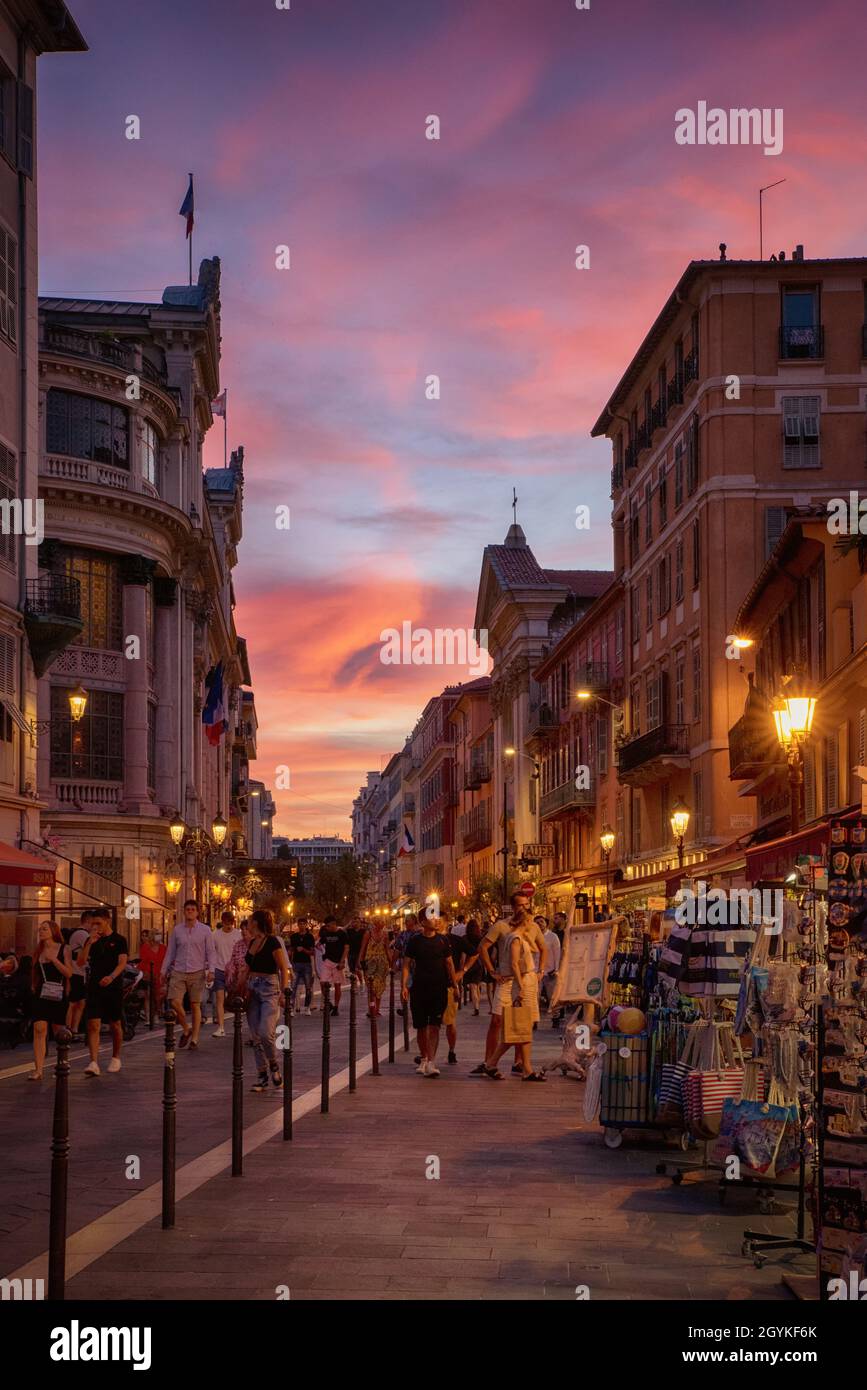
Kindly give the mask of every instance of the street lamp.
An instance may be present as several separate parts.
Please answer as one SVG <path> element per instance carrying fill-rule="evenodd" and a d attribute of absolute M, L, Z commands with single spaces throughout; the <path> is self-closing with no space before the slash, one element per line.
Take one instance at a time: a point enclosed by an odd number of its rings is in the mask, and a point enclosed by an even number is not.
<path fill-rule="evenodd" d="M 203 870 L 213 847 L 220 848 L 224 842 L 228 831 L 228 823 L 219 812 L 212 822 L 210 838 L 199 826 L 188 829 L 181 815 L 177 812 L 169 823 L 169 832 L 174 845 L 185 852 L 192 852 L 195 857 L 194 869 L 195 877 L 195 897 L 201 907 Z"/>
<path fill-rule="evenodd" d="M 609 874 L 610 856 L 615 843 L 615 832 L 605 823 L 600 834 L 600 844 L 605 863 L 606 887 L 606 898 L 609 911 L 611 906 L 611 895 Z"/>
<path fill-rule="evenodd" d="M 71 690 L 68 697 L 70 709 L 71 717 L 74 722 L 78 722 L 83 718 L 88 701 L 88 693 L 81 685 Z"/>
<path fill-rule="evenodd" d="M 778 740 L 787 757 L 789 772 L 791 834 L 799 832 L 801 821 L 801 795 L 804 763 L 802 748 L 811 733 L 817 700 L 799 672 L 785 678 L 785 688 L 775 704 L 772 712 Z"/>
<path fill-rule="evenodd" d="M 690 810 L 680 799 L 672 810 L 670 817 L 671 829 L 677 844 L 679 870 L 683 868 L 684 850 L 684 840 L 690 821 Z"/>

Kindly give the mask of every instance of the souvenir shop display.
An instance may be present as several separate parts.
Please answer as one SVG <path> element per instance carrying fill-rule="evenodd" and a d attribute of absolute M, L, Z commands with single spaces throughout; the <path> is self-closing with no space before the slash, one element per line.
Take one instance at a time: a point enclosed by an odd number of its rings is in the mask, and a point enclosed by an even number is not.
<path fill-rule="evenodd" d="M 822 1155 L 818 1200 L 820 1299 L 840 1297 L 839 1284 L 853 1282 L 856 1290 L 867 1277 L 867 896 L 866 828 L 861 821 L 851 827 L 832 825 L 829 863 L 827 984 L 822 1004 L 819 1032 L 819 1143 Z"/>

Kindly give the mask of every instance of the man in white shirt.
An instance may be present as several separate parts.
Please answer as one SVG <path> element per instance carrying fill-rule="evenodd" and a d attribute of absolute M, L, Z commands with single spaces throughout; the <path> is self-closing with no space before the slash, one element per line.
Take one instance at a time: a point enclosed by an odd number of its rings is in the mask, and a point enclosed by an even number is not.
<path fill-rule="evenodd" d="M 458 913 L 456 919 L 450 928 L 450 935 L 457 937 L 462 937 L 466 935 L 467 928 L 463 913 Z"/>
<path fill-rule="evenodd" d="M 542 916 L 537 916 L 535 920 L 543 932 L 546 951 L 546 970 L 541 980 L 540 993 L 540 999 L 544 998 L 546 1008 L 550 1008 L 551 1001 L 555 990 L 561 957 L 561 944 L 558 936 L 550 927 L 547 919 Z"/>
<path fill-rule="evenodd" d="M 217 1027 L 212 1037 L 225 1037 L 225 973 L 236 943 L 241 939 L 241 931 L 236 925 L 233 913 L 227 910 L 222 912 L 219 925 L 213 937 L 213 943 L 215 963 L 214 984 Z"/>

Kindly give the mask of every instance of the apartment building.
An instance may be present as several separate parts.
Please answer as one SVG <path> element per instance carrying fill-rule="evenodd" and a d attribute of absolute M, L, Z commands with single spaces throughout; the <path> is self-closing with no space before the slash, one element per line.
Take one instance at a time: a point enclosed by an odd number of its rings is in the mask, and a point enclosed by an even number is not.
<path fill-rule="evenodd" d="M 592 901 L 606 901 L 623 843 L 623 793 L 617 780 L 614 750 L 622 731 L 622 704 L 625 688 L 625 610 L 622 584 L 616 581 L 576 620 L 566 613 L 560 626 L 553 617 L 548 652 L 532 674 L 543 696 L 528 732 L 527 747 L 537 762 L 541 856 L 538 872 L 552 911 L 566 910 L 575 891 L 588 891 Z M 615 847 L 606 863 L 599 840 L 605 826 L 615 831 Z"/>
<path fill-rule="evenodd" d="M 680 799 L 691 810 L 684 862 L 696 863 L 752 828 L 754 816 L 729 779 L 729 731 L 742 711 L 743 682 L 728 639 L 743 597 L 778 541 L 791 511 L 843 494 L 864 476 L 866 258 L 806 260 L 801 247 L 767 261 L 729 261 L 722 246 L 720 260 L 690 262 L 630 363 L 591 433 L 611 438 L 615 571 L 627 597 L 627 685 L 624 738 L 615 752 L 618 776 L 625 789 L 622 863 L 629 881 L 647 891 L 664 891 L 665 874 L 676 862 L 669 820 L 671 806 Z"/>
<path fill-rule="evenodd" d="M 505 840 L 514 862 L 525 844 L 537 843 L 541 832 L 532 747 L 545 695 L 534 674 L 559 623 L 579 618 L 608 588 L 614 576 L 611 571 L 545 569 L 539 564 L 520 525 L 513 523 L 502 545 L 489 545 L 484 549 L 474 624 L 476 631 L 488 631 L 488 649 L 494 663 L 490 692 L 492 720 L 492 807 L 500 825 L 495 835 L 499 846 L 504 842 L 503 816 L 506 815 Z M 502 875 L 502 855 L 497 870 Z"/>
<path fill-rule="evenodd" d="M 58 0 L 2 0 L 0 7 L 0 501 L 4 512 L 0 534 L 0 846 L 12 872 L 0 872 L 0 910 L 37 905 L 36 893 L 26 886 L 37 882 L 15 850 L 41 838 L 36 763 L 37 676 L 80 630 L 75 587 L 39 583 L 35 523 L 38 492 L 39 428 L 37 292 L 37 166 L 35 101 L 38 57 L 45 53 L 81 53 L 88 48 L 66 6 Z M 31 945 L 32 923 L 24 919 L 20 925 L 21 941 Z M 1 934 L 11 940 L 16 925 L 10 916 Z"/>
<path fill-rule="evenodd" d="M 418 894 L 423 898 L 434 891 L 450 899 L 456 892 L 456 847 L 457 811 L 459 800 L 454 744 L 454 733 L 450 720 L 452 710 L 464 687 L 452 685 L 428 701 L 411 735 L 411 758 L 417 780 L 416 807 L 417 834 L 414 855 Z"/>
<path fill-rule="evenodd" d="M 465 684 L 449 715 L 453 730 L 456 784 L 458 795 L 458 823 L 456 848 L 455 887 L 459 896 L 466 896 L 484 879 L 489 880 L 502 875 L 502 856 L 497 854 L 497 810 L 492 800 L 493 754 L 493 727 L 490 700 L 491 677 L 483 677 Z"/>
<path fill-rule="evenodd" d="M 270 859 L 273 855 L 272 828 L 276 806 L 270 791 L 264 782 L 252 780 L 248 784 L 248 808 L 246 818 L 246 838 L 247 854 L 250 859 L 257 860 Z"/>
<path fill-rule="evenodd" d="M 755 807 L 757 845 L 765 844 L 791 832 L 792 788 L 786 756 L 776 736 L 772 708 L 789 678 L 817 697 L 811 734 L 804 744 L 802 778 L 797 785 L 795 819 L 803 828 L 799 852 L 811 852 L 810 840 L 822 820 L 861 804 L 861 780 L 856 769 L 867 766 L 867 585 L 864 538 L 857 535 L 839 545 L 837 536 L 829 533 L 827 511 L 818 508 L 793 515 L 767 562 L 734 617 L 733 626 L 754 644 L 742 654 L 743 713 L 729 732 L 730 775 L 740 797 Z M 772 863 L 764 864 L 761 877 L 776 877 Z M 786 847 L 788 873 L 795 852 L 790 842 Z M 767 853 L 756 849 L 753 860 Z"/>

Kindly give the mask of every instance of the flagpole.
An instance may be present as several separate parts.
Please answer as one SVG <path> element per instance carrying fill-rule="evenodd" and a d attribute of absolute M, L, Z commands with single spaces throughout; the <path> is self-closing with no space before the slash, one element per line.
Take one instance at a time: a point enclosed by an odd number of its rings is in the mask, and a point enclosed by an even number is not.
<path fill-rule="evenodd" d="M 189 284 L 191 288 L 193 283 L 192 274 L 192 262 L 193 240 L 193 231 L 191 227 L 188 241 L 189 239 Z M 190 172 L 189 175 L 192 189 L 193 177 L 192 172 Z"/>

